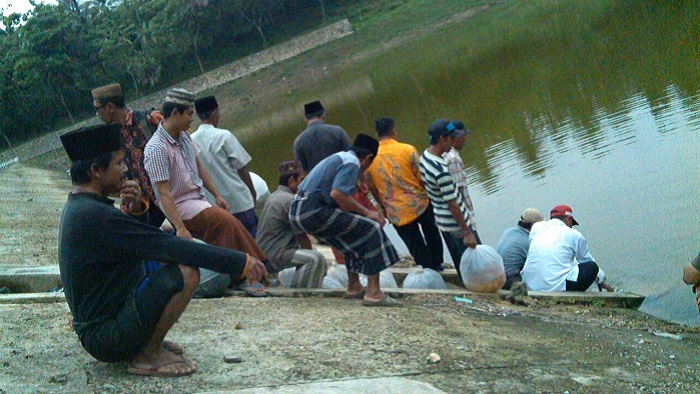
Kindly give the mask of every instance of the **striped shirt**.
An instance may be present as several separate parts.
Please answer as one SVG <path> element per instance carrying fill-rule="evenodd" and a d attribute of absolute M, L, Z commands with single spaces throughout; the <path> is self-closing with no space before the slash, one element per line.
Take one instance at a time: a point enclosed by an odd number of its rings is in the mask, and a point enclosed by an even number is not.
<path fill-rule="evenodd" d="M 190 220 L 203 210 L 211 207 L 204 194 L 203 182 L 200 177 L 196 161 L 198 150 L 186 131 L 180 132 L 177 140 L 173 139 L 163 127 L 161 123 L 153 136 L 146 145 L 144 152 L 144 165 L 152 183 L 159 207 L 163 209 L 162 203 L 155 184 L 162 181 L 170 181 L 170 193 L 176 205 L 177 210 L 182 220 Z"/>
<path fill-rule="evenodd" d="M 444 232 L 461 232 L 462 230 L 457 222 L 453 217 L 449 209 L 448 201 L 456 200 L 467 225 L 469 225 L 467 210 L 461 195 L 458 190 L 452 175 L 450 174 L 446 160 L 441 157 L 435 156 L 426 149 L 421 156 L 419 165 L 424 186 L 432 203 L 434 210 L 436 222 L 439 229 Z"/>

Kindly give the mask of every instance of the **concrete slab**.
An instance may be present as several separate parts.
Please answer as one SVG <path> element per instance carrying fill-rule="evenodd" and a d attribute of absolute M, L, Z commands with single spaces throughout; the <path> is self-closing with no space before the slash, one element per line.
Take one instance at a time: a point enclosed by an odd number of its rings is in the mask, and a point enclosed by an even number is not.
<path fill-rule="evenodd" d="M 385 378 L 363 379 L 356 379 L 341 381 L 317 382 L 305 384 L 291 385 L 287 385 L 276 387 L 268 387 L 252 388 L 239 390 L 203 392 L 199 394 L 265 394 L 269 393 L 280 394 L 343 394 L 347 393 L 362 394 L 380 393 L 385 394 L 404 394 L 408 393 L 417 394 L 440 394 L 445 392 L 430 384 L 402 377 L 383 377 Z"/>

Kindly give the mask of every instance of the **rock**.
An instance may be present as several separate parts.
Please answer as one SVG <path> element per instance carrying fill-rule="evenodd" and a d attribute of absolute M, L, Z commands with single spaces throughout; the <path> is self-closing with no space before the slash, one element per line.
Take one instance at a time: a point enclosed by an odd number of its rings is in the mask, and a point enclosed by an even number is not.
<path fill-rule="evenodd" d="M 240 363 L 242 362 L 242 358 L 241 357 L 229 356 L 225 356 L 223 360 L 227 363 Z"/>
<path fill-rule="evenodd" d="M 437 353 L 431 353 L 427 358 L 428 361 L 434 364 L 440 362 L 441 358 L 440 357 Z"/>

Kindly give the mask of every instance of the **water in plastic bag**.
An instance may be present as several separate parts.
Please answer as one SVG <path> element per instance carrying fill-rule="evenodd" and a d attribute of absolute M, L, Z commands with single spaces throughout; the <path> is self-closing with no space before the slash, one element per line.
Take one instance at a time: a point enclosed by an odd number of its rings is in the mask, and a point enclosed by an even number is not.
<path fill-rule="evenodd" d="M 381 289 L 394 289 L 398 288 L 398 284 L 395 279 L 392 273 L 388 269 L 384 269 L 386 270 L 381 271 L 379 276 L 380 286 Z M 367 287 L 367 276 L 360 274 L 360 281 L 363 286 Z"/>
<path fill-rule="evenodd" d="M 471 291 L 483 293 L 492 293 L 497 291 L 504 285 L 506 278 L 502 259 L 495 249 L 487 245 L 477 245 L 476 249 L 467 248 L 461 258 L 460 269 L 465 287 Z"/>
<path fill-rule="evenodd" d="M 408 289 L 428 289 L 445 290 L 447 289 L 445 281 L 437 271 L 429 268 L 424 268 L 420 265 L 410 269 L 409 273 L 403 283 L 403 288 Z"/>
<path fill-rule="evenodd" d="M 325 277 L 322 284 L 322 288 L 331 289 L 335 289 L 346 288 L 348 284 L 348 278 L 347 271 L 345 265 L 340 264 L 332 263 L 328 269 Z"/>

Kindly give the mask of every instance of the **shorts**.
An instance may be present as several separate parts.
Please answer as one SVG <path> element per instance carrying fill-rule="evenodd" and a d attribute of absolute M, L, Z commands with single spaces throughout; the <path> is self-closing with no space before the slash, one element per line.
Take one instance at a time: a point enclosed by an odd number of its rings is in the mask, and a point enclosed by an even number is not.
<path fill-rule="evenodd" d="M 151 336 L 154 328 L 161 316 L 164 308 L 171 299 L 184 288 L 182 273 L 176 264 L 166 264 L 160 269 L 147 273 L 138 288 L 134 288 L 122 307 L 115 315 L 93 324 L 88 328 L 79 333 L 81 342 L 88 353 L 100 361 L 109 362 L 117 362 L 128 361 L 138 354 Z"/>

